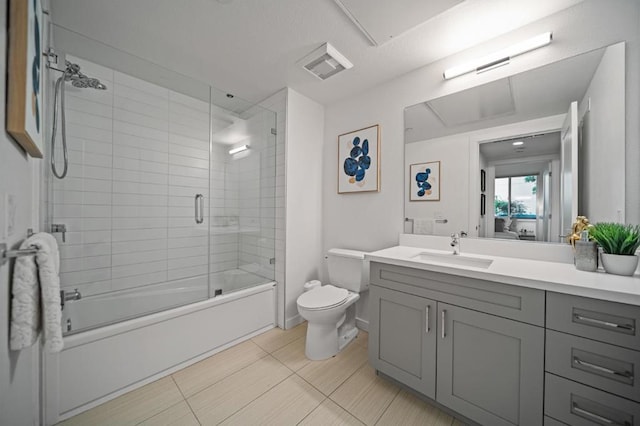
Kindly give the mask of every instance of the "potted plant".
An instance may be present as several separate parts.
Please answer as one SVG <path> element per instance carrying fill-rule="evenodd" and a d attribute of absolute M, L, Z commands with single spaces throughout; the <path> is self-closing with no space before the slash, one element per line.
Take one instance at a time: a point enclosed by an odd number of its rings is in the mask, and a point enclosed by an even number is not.
<path fill-rule="evenodd" d="M 617 223 L 596 223 L 593 227 L 589 228 L 589 234 L 592 239 L 596 241 L 603 250 L 602 261 L 605 271 L 612 274 L 629 276 L 633 275 L 637 267 L 638 261 L 638 257 L 635 253 L 640 245 L 640 226 L 636 225 L 624 225 Z"/>

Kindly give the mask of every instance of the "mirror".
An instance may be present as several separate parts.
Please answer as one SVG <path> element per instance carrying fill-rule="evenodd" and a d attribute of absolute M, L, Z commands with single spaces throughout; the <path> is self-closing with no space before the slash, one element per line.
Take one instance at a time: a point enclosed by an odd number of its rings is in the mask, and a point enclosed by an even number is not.
<path fill-rule="evenodd" d="M 562 242 L 576 214 L 587 215 L 593 221 L 623 221 L 625 167 L 610 168 L 610 164 L 624 165 L 625 139 L 625 42 L 585 53 L 462 91 L 407 107 L 405 112 L 405 232 L 443 235 L 463 231 L 471 236 L 529 241 Z M 438 201 L 413 194 L 437 183 Z M 437 173 L 425 168 L 438 161 Z M 429 183 L 414 181 L 417 173 Z M 619 191 L 605 190 L 623 185 Z"/>

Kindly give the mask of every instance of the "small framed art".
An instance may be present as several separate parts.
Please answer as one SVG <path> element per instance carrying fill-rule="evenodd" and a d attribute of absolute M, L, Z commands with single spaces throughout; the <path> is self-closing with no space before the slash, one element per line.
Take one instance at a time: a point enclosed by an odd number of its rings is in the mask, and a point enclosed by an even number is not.
<path fill-rule="evenodd" d="M 410 165 L 409 189 L 410 193 L 410 201 L 440 201 L 440 161 L 434 161 L 432 162 L 419 163 Z"/>

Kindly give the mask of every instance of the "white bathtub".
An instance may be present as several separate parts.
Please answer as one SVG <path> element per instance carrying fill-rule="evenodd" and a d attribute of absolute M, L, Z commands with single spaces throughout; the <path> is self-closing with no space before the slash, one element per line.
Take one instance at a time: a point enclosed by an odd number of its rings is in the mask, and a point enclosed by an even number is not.
<path fill-rule="evenodd" d="M 44 417 L 47 424 L 53 424 L 157 379 L 267 330 L 275 326 L 275 283 L 271 282 L 210 299 L 95 329 L 65 336 L 63 352 L 56 354 L 46 354 L 44 361 Z M 84 308 L 80 302 L 72 309 L 66 309 L 73 320 L 75 314 L 79 321 L 89 319 L 97 313 L 91 307 L 97 308 L 96 302 L 86 297 Z M 157 288 L 159 297 L 176 297 L 174 290 Z M 131 303 L 142 300 L 135 295 Z M 189 289 L 186 293 L 195 293 L 196 289 Z"/>
<path fill-rule="evenodd" d="M 238 268 L 209 275 L 211 284 L 207 286 L 206 277 L 196 277 L 172 281 L 102 294 L 87 296 L 77 301 L 70 301 L 66 303 L 62 313 L 63 334 L 68 335 L 163 311 L 201 301 L 207 300 L 210 296 L 209 286 L 212 298 L 216 289 L 221 290 L 223 295 L 265 283 L 266 278 Z"/>

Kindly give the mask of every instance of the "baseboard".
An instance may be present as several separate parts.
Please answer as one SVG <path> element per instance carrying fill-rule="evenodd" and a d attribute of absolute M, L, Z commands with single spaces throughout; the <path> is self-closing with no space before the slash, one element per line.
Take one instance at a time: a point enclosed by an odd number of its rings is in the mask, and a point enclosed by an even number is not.
<path fill-rule="evenodd" d="M 361 330 L 366 331 L 368 332 L 369 328 L 369 322 L 368 320 L 364 320 L 356 317 L 356 327 Z"/>
<path fill-rule="evenodd" d="M 285 329 L 287 330 L 292 328 L 304 322 L 304 319 L 298 314 L 294 316 L 285 320 Z"/>

